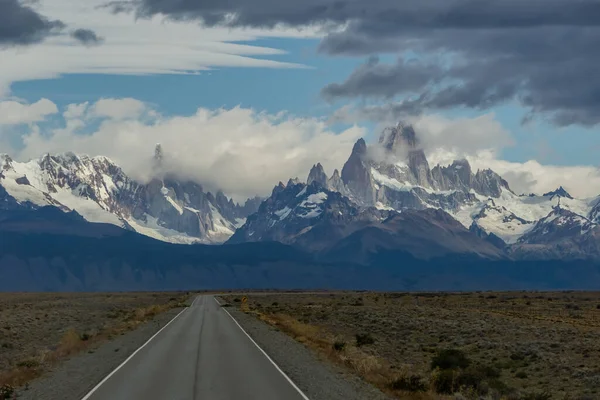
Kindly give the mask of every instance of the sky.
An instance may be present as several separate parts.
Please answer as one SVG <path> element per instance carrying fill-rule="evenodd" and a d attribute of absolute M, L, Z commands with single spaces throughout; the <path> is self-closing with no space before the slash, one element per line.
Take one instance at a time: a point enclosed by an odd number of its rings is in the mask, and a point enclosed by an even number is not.
<path fill-rule="evenodd" d="M 202 0 L 142 0 L 120 1 L 94 0 L 0 0 L 0 151 L 20 160 L 34 159 L 45 153 L 71 152 L 109 156 L 136 179 L 148 180 L 155 143 L 161 143 L 174 171 L 238 198 L 268 194 L 276 183 L 295 177 L 305 179 L 312 164 L 322 162 L 328 174 L 342 167 L 358 137 L 376 143 L 380 130 L 401 120 L 413 123 L 431 162 L 445 164 L 464 156 L 477 168 L 491 168 L 505 177 L 517 193 L 543 193 L 562 185 L 578 198 L 600 195 L 599 149 L 600 85 L 598 42 L 600 38 L 600 0 L 303 0 L 233 0 L 225 2 Z"/>

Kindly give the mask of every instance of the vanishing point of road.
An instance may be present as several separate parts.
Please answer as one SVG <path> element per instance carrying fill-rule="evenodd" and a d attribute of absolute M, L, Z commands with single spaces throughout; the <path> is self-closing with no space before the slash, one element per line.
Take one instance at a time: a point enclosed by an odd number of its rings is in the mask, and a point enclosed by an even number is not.
<path fill-rule="evenodd" d="M 309 400 L 255 342 L 245 332 L 213 296 L 198 296 L 190 307 L 186 308 L 93 389 L 81 400 L 260 400 Z"/>

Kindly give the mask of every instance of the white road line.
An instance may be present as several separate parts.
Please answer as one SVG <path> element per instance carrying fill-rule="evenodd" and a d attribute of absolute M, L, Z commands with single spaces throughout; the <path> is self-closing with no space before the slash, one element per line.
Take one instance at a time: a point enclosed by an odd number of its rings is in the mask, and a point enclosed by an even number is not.
<path fill-rule="evenodd" d="M 281 369 L 271 358 L 252 338 L 242 327 L 235 319 L 227 310 L 226 308 L 222 308 L 229 316 L 240 329 L 250 340 L 260 351 L 271 363 L 283 376 L 300 395 L 304 400 L 310 400 L 301 390 L 289 377 L 286 373 L 281 370 Z M 213 297 L 217 304 L 221 305 L 221 303 L 214 297 Z"/>
<path fill-rule="evenodd" d="M 84 397 L 80 400 L 87 400 L 107 381 L 118 371 L 129 361 L 141 350 L 147 345 L 159 334 L 181 315 L 185 311 L 190 307 L 186 307 L 164 326 L 149 339 L 140 347 L 135 351 L 124 361 L 114 370 L 108 375 L 97 385 Z"/>

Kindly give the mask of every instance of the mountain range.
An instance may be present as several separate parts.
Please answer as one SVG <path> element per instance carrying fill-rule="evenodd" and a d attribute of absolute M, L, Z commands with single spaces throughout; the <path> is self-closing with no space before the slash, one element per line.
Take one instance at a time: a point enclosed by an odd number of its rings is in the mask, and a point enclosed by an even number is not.
<path fill-rule="evenodd" d="M 474 171 L 467 160 L 457 160 L 448 166 L 430 166 L 413 126 L 401 124 L 384 130 L 377 143 L 369 145 L 359 138 L 342 170 L 328 176 L 320 163 L 313 165 L 305 182 L 295 178 L 275 186 L 270 196 L 236 204 L 222 192 L 210 193 L 200 184 L 162 171 L 163 147 L 157 145 L 153 161 L 153 179 L 144 183 L 131 178 L 116 163 L 105 157 L 91 157 L 69 153 L 43 156 L 37 160 L 19 163 L 7 155 L 0 155 L 0 278 L 25 290 L 33 289 L 26 282 L 37 282 L 47 289 L 104 290 L 108 288 L 243 287 L 294 287 L 388 288 L 570 288 L 600 284 L 600 198 L 576 199 L 562 187 L 544 194 L 516 194 L 502 177 L 490 169 Z M 568 276 L 572 268 L 581 270 L 578 276 Z"/>

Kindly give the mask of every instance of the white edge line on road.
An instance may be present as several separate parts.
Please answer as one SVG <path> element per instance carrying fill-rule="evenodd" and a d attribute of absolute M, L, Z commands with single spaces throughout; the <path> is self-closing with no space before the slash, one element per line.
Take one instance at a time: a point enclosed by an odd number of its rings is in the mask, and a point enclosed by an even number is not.
<path fill-rule="evenodd" d="M 86 395 L 80 400 L 87 400 L 107 381 L 118 371 L 129 361 L 140 351 L 146 346 L 159 334 L 181 315 L 185 311 L 190 307 L 186 307 L 157 332 L 140 347 L 136 350 L 124 361 L 115 369 L 108 375 L 99 383 Z"/>
<path fill-rule="evenodd" d="M 283 376 L 300 395 L 304 400 L 310 400 L 282 369 L 274 362 L 271 358 L 252 338 L 243 328 L 237 321 L 228 311 L 226 308 L 222 308 L 229 316 L 240 329 L 250 340 L 260 351 L 271 363 Z M 216 297 L 213 297 L 219 306 L 221 306 L 221 304 Z"/>

